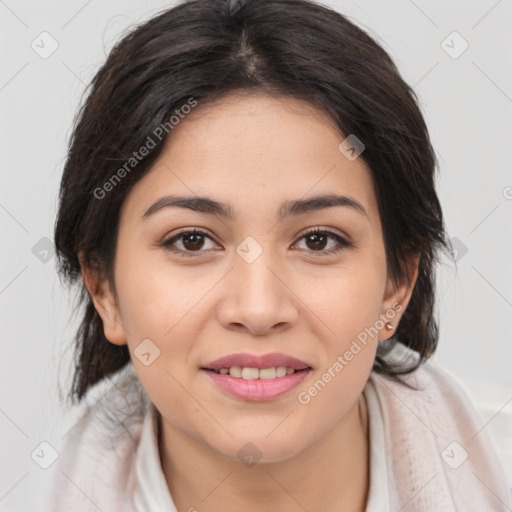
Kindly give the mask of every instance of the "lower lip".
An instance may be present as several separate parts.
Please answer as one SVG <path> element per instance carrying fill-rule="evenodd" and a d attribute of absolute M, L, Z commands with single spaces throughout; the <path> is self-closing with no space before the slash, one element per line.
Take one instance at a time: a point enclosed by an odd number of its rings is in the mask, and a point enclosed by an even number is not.
<path fill-rule="evenodd" d="M 269 400 L 280 396 L 286 393 L 301 383 L 311 370 L 309 367 L 308 369 L 296 371 L 292 374 L 272 379 L 246 379 L 233 377 L 229 375 L 220 374 L 213 371 L 202 369 L 221 389 L 236 397 L 248 400 L 256 401 Z"/>

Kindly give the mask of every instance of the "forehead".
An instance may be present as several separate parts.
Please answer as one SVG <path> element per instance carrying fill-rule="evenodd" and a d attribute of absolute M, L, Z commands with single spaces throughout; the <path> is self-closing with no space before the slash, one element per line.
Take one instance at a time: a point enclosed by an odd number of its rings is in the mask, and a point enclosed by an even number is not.
<path fill-rule="evenodd" d="M 376 199 L 369 168 L 361 157 L 350 161 L 338 147 L 345 137 L 325 114 L 310 104 L 294 98 L 277 98 L 264 95 L 236 93 L 207 106 L 200 104 L 174 126 L 163 150 L 151 171 L 136 184 L 125 201 L 126 207 L 140 215 L 155 201 L 167 194 L 208 196 L 232 205 L 235 216 L 244 214 L 258 215 L 257 209 L 278 208 L 284 200 L 297 199 L 320 194 L 343 194 L 354 198 L 364 206 L 371 218 L 378 216 Z"/>

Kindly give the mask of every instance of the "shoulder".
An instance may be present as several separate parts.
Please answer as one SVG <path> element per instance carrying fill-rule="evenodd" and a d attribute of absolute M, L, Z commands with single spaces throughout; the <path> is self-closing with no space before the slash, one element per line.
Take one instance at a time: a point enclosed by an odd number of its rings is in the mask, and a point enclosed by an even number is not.
<path fill-rule="evenodd" d="M 510 501 L 507 479 L 485 425 L 466 392 L 459 382 L 436 362 L 427 360 L 414 371 L 399 378 L 411 387 L 373 371 L 370 378 L 378 397 L 387 447 L 389 471 L 396 487 L 400 489 L 399 501 L 403 503 L 414 496 L 414 490 L 433 479 L 417 499 L 423 502 L 426 510 L 452 510 L 455 503 L 457 510 L 476 509 L 502 510 L 503 504 Z M 419 357 L 412 350 L 400 344 L 389 355 L 391 360 L 408 364 Z M 422 509 L 418 501 L 418 511 Z"/>
<path fill-rule="evenodd" d="M 399 376 L 399 381 L 382 374 L 372 372 L 370 378 L 375 387 L 385 414 L 397 416 L 402 416 L 403 421 L 415 423 L 419 420 L 434 433 L 441 431 L 451 431 L 454 435 L 470 438 L 483 428 L 483 423 L 479 414 L 466 391 L 455 377 L 433 360 L 426 360 L 415 370 L 411 373 Z M 397 344 L 386 360 L 406 364 L 418 361 L 419 355 L 409 348 L 401 344 Z"/>
<path fill-rule="evenodd" d="M 79 407 L 79 419 L 63 436 L 60 447 L 56 447 L 59 454 L 57 461 L 52 467 L 49 484 L 46 489 L 43 510 L 65 510 L 96 511 L 98 507 L 103 510 L 121 509 L 122 505 L 119 501 L 133 482 L 133 473 L 136 453 L 139 443 L 143 422 L 151 402 L 141 385 L 131 364 L 131 362 L 103 385 L 94 387 Z"/>
<path fill-rule="evenodd" d="M 390 400 L 400 401 L 400 399 L 406 399 L 409 405 L 427 409 L 433 412 L 442 410 L 447 413 L 457 421 L 470 417 L 472 425 L 481 423 L 480 415 L 472 399 L 459 379 L 436 361 L 430 359 L 425 361 L 415 370 L 411 373 L 399 376 L 399 382 L 385 375 L 372 371 L 370 379 L 378 391 L 380 397 Z M 419 360 L 419 355 L 410 348 L 398 343 L 385 359 L 389 361 L 408 365 Z"/>

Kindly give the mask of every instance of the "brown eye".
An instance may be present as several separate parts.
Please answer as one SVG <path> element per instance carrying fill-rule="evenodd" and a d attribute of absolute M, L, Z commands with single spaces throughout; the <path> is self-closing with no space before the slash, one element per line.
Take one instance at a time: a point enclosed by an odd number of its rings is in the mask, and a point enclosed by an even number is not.
<path fill-rule="evenodd" d="M 351 244 L 346 240 L 337 234 L 333 232 L 316 228 L 307 233 L 299 240 L 305 240 L 306 250 L 309 252 L 318 252 L 322 254 L 331 254 L 339 251 L 345 248 L 351 247 Z M 333 240 L 336 243 L 332 244 L 326 251 L 325 249 L 329 244 L 329 240 Z"/>
<path fill-rule="evenodd" d="M 171 251 L 179 253 L 183 256 L 195 256 L 193 253 L 205 252 L 207 250 L 215 247 L 213 239 L 204 232 L 197 230 L 189 230 L 187 231 L 183 231 L 162 242 L 162 246 Z M 213 247 L 207 247 L 204 250 L 205 244 L 209 240 L 213 243 Z"/>
<path fill-rule="evenodd" d="M 189 234 L 182 235 L 183 241 L 183 246 L 188 250 L 194 250 L 201 249 L 204 244 L 204 235 L 195 233 Z"/>
<path fill-rule="evenodd" d="M 185 257 L 192 257 L 197 256 L 202 252 L 215 248 L 215 243 L 211 237 L 206 233 L 196 229 L 183 231 L 162 242 L 162 246 L 170 251 Z M 304 235 L 299 239 L 305 241 L 306 249 L 307 252 L 315 252 L 319 255 L 327 255 L 332 254 L 347 248 L 352 247 L 352 244 L 336 233 L 326 230 L 315 228 Z M 204 248 L 209 240 L 214 246 Z"/>
<path fill-rule="evenodd" d="M 308 248 L 315 250 L 320 250 L 324 249 L 327 244 L 329 237 L 324 234 L 311 233 L 305 237 Z"/>

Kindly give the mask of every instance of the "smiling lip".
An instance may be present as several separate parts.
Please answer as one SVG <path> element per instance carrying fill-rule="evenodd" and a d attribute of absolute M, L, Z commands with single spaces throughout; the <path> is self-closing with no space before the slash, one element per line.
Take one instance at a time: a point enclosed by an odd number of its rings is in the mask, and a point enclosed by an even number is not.
<path fill-rule="evenodd" d="M 272 353 L 261 355 L 239 353 L 222 357 L 201 368 L 202 372 L 209 376 L 220 389 L 236 397 L 252 401 L 262 401 L 276 398 L 286 393 L 302 382 L 313 368 L 306 363 L 283 353 Z M 272 379 L 243 379 L 226 374 L 216 373 L 223 368 L 230 368 L 235 366 L 261 369 L 281 366 L 295 369 L 294 373 Z"/>

